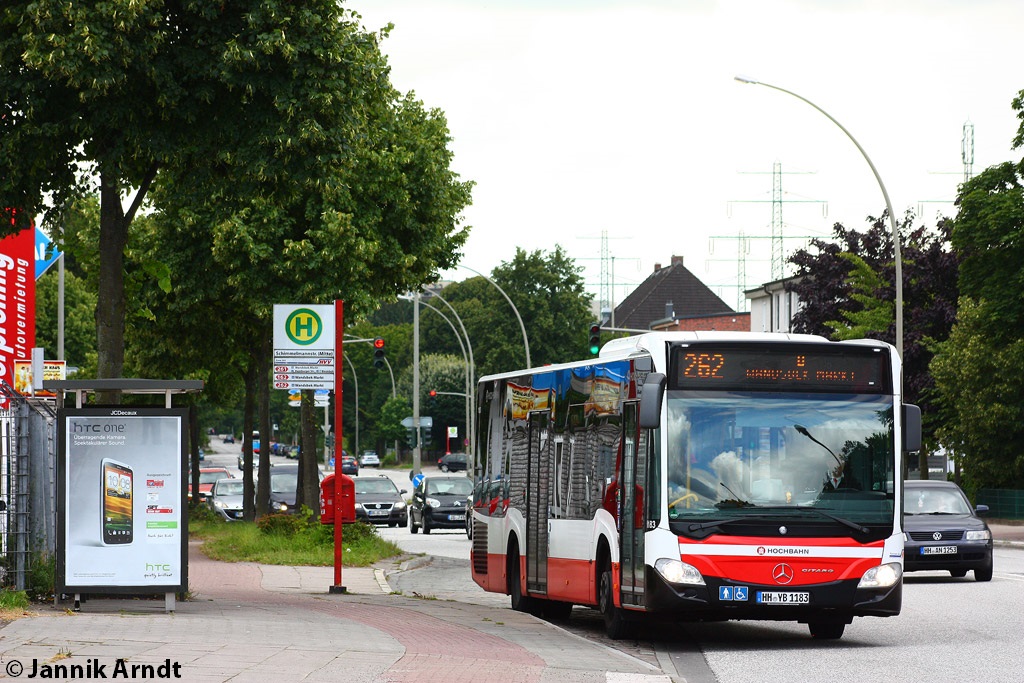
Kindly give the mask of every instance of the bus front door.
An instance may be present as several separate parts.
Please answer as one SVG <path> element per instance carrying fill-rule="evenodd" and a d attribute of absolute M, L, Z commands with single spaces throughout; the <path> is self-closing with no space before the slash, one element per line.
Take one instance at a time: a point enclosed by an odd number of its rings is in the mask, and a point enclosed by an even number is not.
<path fill-rule="evenodd" d="M 618 474 L 621 494 L 620 521 L 620 571 L 621 601 L 624 606 L 642 606 L 644 602 L 645 578 L 645 560 L 644 543 L 646 527 L 645 516 L 645 486 L 647 475 L 648 458 L 638 428 L 638 403 L 632 402 L 623 405 L 622 453 L 620 470 Z"/>

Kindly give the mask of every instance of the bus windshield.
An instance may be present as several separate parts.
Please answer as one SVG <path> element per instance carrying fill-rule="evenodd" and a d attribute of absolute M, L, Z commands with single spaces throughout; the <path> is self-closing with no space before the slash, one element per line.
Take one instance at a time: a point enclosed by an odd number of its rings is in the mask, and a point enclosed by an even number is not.
<path fill-rule="evenodd" d="M 668 512 L 673 528 L 727 519 L 777 522 L 788 519 L 803 521 L 842 518 L 858 525 L 892 525 L 894 514 L 894 480 L 893 397 L 875 394 L 792 394 L 752 392 L 673 391 L 667 393 L 666 401 Z"/>

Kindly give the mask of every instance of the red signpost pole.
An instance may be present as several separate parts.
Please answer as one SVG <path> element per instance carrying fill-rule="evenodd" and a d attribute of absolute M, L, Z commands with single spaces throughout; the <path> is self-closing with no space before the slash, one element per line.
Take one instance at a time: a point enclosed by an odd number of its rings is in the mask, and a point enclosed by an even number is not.
<path fill-rule="evenodd" d="M 334 388 L 335 396 L 334 429 L 335 436 L 334 445 L 334 516 L 334 583 L 330 588 L 330 593 L 345 593 L 346 590 L 342 583 L 343 536 L 342 527 L 342 451 L 343 438 L 342 423 L 342 404 L 343 330 L 343 301 L 335 300 L 335 371 Z"/>

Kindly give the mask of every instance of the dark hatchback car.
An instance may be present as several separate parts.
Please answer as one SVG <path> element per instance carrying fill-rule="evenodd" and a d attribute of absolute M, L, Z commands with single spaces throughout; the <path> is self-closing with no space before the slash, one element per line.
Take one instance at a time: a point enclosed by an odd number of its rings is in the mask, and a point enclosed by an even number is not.
<path fill-rule="evenodd" d="M 296 494 L 298 486 L 298 464 L 287 463 L 279 465 L 272 465 L 270 473 L 270 513 L 286 513 L 291 514 L 297 512 L 296 505 Z M 318 471 L 318 478 L 321 482 L 324 476 L 322 471 Z M 311 506 L 318 505 L 315 500 Z M 309 501 L 305 505 L 310 506 Z"/>
<path fill-rule="evenodd" d="M 428 476 L 419 481 L 413 492 L 412 502 L 409 508 L 409 526 L 411 533 L 415 534 L 421 526 L 425 535 L 433 529 L 440 528 L 464 530 L 467 512 L 467 501 L 473 489 L 471 480 L 463 476 Z"/>
<path fill-rule="evenodd" d="M 386 524 L 391 527 L 406 526 L 408 518 L 406 501 L 402 497 L 406 490 L 399 490 L 392 480 L 385 475 L 373 476 L 353 477 L 355 497 L 356 520 L 374 524 Z"/>
<path fill-rule="evenodd" d="M 963 491 L 954 483 L 946 481 L 907 480 L 904 491 L 904 529 L 905 551 L 904 568 L 907 572 L 931 570 L 949 571 L 953 577 L 963 577 L 971 569 L 976 581 L 990 581 L 993 574 L 993 543 L 991 533 L 985 521 L 977 515 L 988 513 L 988 506 L 982 505 L 973 508 Z"/>
<path fill-rule="evenodd" d="M 438 460 L 438 467 L 443 472 L 449 472 L 466 471 L 468 466 L 468 456 L 464 453 L 448 453 Z"/>
<path fill-rule="evenodd" d="M 343 474 L 357 476 L 359 471 L 359 464 L 355 457 L 351 456 L 343 452 L 341 463 L 341 470 Z"/>

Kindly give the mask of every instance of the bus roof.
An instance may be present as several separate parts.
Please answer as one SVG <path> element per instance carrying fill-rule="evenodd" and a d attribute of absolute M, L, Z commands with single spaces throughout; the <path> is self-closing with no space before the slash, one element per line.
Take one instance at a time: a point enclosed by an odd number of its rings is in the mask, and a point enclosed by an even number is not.
<path fill-rule="evenodd" d="M 882 341 L 867 339 L 833 342 L 819 335 L 788 333 L 768 333 L 725 331 L 675 331 L 671 332 L 649 332 L 610 340 L 602 347 L 598 356 L 570 362 L 509 371 L 480 377 L 479 382 L 518 376 L 591 365 L 646 355 L 668 343 L 692 341 L 751 342 L 790 342 L 846 344 L 865 346 L 883 346 L 893 348 L 890 344 Z"/>

